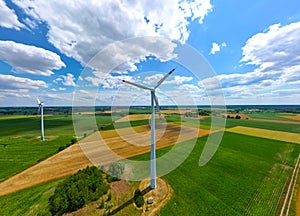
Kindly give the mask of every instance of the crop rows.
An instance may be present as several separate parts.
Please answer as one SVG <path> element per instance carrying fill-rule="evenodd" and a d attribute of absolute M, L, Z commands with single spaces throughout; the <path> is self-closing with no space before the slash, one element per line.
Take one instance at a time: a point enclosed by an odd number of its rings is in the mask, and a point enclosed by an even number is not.
<path fill-rule="evenodd" d="M 274 165 L 269 173 L 269 176 L 265 177 L 265 178 L 255 194 L 253 198 L 245 210 L 245 215 L 275 215 L 279 201 L 287 181 L 288 181 L 290 170 L 293 168 L 280 164 L 274 164 Z"/>

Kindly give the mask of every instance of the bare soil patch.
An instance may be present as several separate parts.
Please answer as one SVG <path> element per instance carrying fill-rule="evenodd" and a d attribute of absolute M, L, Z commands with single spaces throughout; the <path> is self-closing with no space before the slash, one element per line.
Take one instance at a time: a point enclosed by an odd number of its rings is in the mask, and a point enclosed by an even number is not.
<path fill-rule="evenodd" d="M 111 193 L 113 194 L 117 194 L 124 193 L 129 189 L 129 185 L 126 180 L 119 180 L 121 181 L 112 182 L 110 185 L 111 189 Z"/>
<path fill-rule="evenodd" d="M 144 197 L 145 203 L 143 207 L 143 211 L 142 215 L 145 216 L 149 216 L 156 215 L 167 203 L 171 198 L 173 194 L 173 190 L 169 184 L 161 178 L 157 178 L 156 181 L 156 189 L 152 190 L 148 191 L 150 192 L 145 193 Z M 140 184 L 139 188 L 141 191 L 145 191 L 149 190 L 150 186 L 150 179 L 144 179 Z M 150 198 L 151 196 L 153 200 L 153 204 L 148 205 L 147 203 L 147 199 Z"/>

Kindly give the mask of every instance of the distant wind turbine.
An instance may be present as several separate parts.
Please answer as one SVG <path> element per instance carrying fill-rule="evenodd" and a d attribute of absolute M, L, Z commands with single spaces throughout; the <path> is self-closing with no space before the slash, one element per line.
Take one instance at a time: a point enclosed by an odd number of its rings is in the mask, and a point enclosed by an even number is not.
<path fill-rule="evenodd" d="M 41 102 L 37 96 L 38 107 L 39 105 L 39 110 L 41 118 L 41 141 L 44 141 L 44 125 L 43 112 L 43 108 L 44 102 Z"/>
<path fill-rule="evenodd" d="M 124 82 L 134 86 L 140 88 L 151 91 L 151 151 L 150 170 L 150 188 L 155 190 L 156 186 L 156 157 L 155 128 L 155 107 L 154 103 L 156 104 L 159 116 L 161 117 L 160 109 L 159 106 L 158 99 L 155 94 L 155 90 L 175 71 L 175 67 L 163 77 L 157 84 L 154 88 L 150 88 L 142 85 L 133 83 L 125 80 L 121 80 Z"/>

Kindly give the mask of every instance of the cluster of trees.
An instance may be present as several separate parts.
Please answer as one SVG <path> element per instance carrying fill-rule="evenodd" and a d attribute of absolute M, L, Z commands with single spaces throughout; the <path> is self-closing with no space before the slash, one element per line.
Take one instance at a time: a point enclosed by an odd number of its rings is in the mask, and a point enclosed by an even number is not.
<path fill-rule="evenodd" d="M 136 189 L 134 195 L 134 201 L 137 207 L 142 207 L 144 204 L 144 200 L 142 192 L 138 189 Z"/>
<path fill-rule="evenodd" d="M 201 116 L 210 116 L 211 115 L 211 111 L 210 110 L 198 109 L 198 114 Z"/>
<path fill-rule="evenodd" d="M 235 117 L 233 116 L 227 115 L 227 118 L 235 119 L 233 118 L 237 119 L 241 119 L 241 116 L 237 115 Z M 224 118 L 226 117 L 224 116 L 223 116 Z"/>
<path fill-rule="evenodd" d="M 210 116 L 212 114 L 210 110 L 198 109 L 198 111 L 194 112 L 187 112 L 184 114 L 186 118 L 187 117 L 191 117 L 206 116 Z"/>
<path fill-rule="evenodd" d="M 65 213 L 77 210 L 84 206 L 87 202 L 98 200 L 102 196 L 108 192 L 109 186 L 104 180 L 101 172 L 97 167 L 92 166 L 79 171 L 67 178 L 57 186 L 55 190 L 54 195 L 49 198 L 49 208 L 52 215 L 61 215 Z"/>

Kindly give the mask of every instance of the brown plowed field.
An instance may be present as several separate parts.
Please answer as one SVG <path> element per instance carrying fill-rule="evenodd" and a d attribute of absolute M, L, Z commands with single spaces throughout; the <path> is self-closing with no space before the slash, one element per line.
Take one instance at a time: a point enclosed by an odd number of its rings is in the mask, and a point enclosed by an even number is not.
<path fill-rule="evenodd" d="M 115 130 L 100 132 L 103 139 L 101 142 L 97 141 L 99 137 L 99 131 L 81 141 L 80 146 L 79 144 L 75 144 L 47 159 L 8 179 L 0 184 L 0 196 L 11 193 L 43 183 L 56 179 L 68 176 L 87 166 L 93 164 L 87 159 L 86 155 L 93 158 L 101 158 L 101 164 L 107 164 L 122 158 L 127 158 L 141 154 L 146 153 L 150 151 L 149 142 L 150 144 L 150 129 L 148 125 L 144 126 L 135 127 L 134 130 L 127 128 L 119 129 L 122 136 L 121 138 Z M 157 142 L 156 147 L 158 149 L 191 139 L 197 137 L 208 135 L 210 131 L 206 130 L 201 130 L 200 132 L 195 128 L 189 128 L 184 126 L 180 126 L 172 124 L 167 124 L 166 130 L 162 133 L 158 128 L 157 133 L 157 137 L 161 137 Z M 119 157 L 115 157 L 111 150 L 120 156 Z M 129 143 L 140 143 L 140 145 L 134 145 Z M 82 148 L 84 150 L 86 154 L 84 154 Z M 143 139 L 140 138 L 141 135 Z"/>

